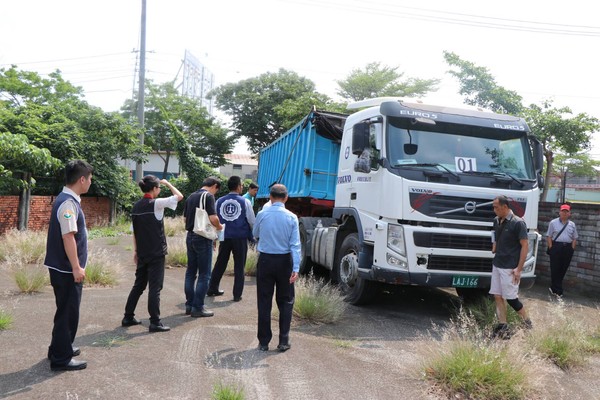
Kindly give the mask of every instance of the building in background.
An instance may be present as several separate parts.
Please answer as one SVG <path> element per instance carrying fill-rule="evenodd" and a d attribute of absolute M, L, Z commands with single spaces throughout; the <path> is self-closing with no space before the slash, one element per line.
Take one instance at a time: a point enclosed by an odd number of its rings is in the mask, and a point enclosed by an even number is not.
<path fill-rule="evenodd" d="M 224 156 L 227 161 L 227 163 L 219 168 L 219 173 L 226 177 L 229 177 L 234 175 L 239 176 L 243 179 L 250 179 L 256 182 L 257 178 L 258 161 L 251 155 L 245 154 L 229 154 Z"/>
<path fill-rule="evenodd" d="M 164 172 L 165 163 L 164 158 L 166 158 L 166 152 L 159 151 L 158 153 L 154 152 L 148 155 L 148 161 L 143 164 L 143 175 L 153 174 L 160 179 L 169 179 L 173 177 L 178 177 L 181 173 L 180 165 L 178 157 L 176 153 L 171 152 L 169 159 L 169 162 L 166 175 Z M 133 181 L 136 182 L 139 180 L 136 176 L 136 162 L 129 160 L 120 160 L 118 164 L 130 170 L 131 176 Z"/>

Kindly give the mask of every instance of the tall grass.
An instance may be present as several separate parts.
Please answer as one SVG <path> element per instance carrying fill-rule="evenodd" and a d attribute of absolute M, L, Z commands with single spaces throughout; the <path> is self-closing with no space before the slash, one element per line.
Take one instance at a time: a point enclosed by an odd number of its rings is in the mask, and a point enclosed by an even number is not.
<path fill-rule="evenodd" d="M 247 257 L 245 267 L 245 275 L 248 276 L 256 276 L 256 272 L 258 257 L 258 253 L 255 247 L 248 249 Z"/>
<path fill-rule="evenodd" d="M 185 233 L 185 225 L 183 217 L 165 217 L 164 220 L 164 225 L 165 235 L 168 237 L 172 237 L 180 233 Z"/>
<path fill-rule="evenodd" d="M 13 319 L 12 315 L 7 312 L 3 311 L 5 310 L 0 309 L 0 331 L 9 329 L 12 324 L 13 320 Z"/>
<path fill-rule="evenodd" d="M 426 376 L 433 381 L 451 398 L 487 399 L 492 400 L 525 399 L 529 398 L 528 393 L 526 369 L 524 365 L 517 365 L 506 349 L 499 346 L 487 346 L 482 343 L 465 340 L 459 340 L 447 344 L 446 348 L 442 348 L 437 357 L 428 362 L 425 371 Z"/>
<path fill-rule="evenodd" d="M 131 222 L 126 215 L 120 215 L 115 222 L 111 225 L 108 224 L 108 221 L 98 224 L 91 228 L 88 232 L 88 239 L 90 240 L 102 237 L 114 237 L 122 235 L 126 235 L 131 234 Z"/>
<path fill-rule="evenodd" d="M 462 309 L 443 330 L 442 340 L 435 342 L 424 362 L 423 369 L 426 378 L 431 381 L 444 392 L 447 398 L 517 400 L 529 398 L 533 390 L 532 379 L 535 375 L 524 359 L 521 342 L 515 345 L 516 341 L 490 341 L 487 326 L 481 326 L 470 311 Z"/>
<path fill-rule="evenodd" d="M 114 268 L 118 266 L 108 251 L 104 250 L 94 251 L 90 252 L 85 270 L 86 274 L 85 281 L 86 286 L 94 285 L 101 286 L 112 286 L 117 283 L 116 272 Z"/>
<path fill-rule="evenodd" d="M 561 369 L 566 370 L 585 364 L 585 363 L 590 352 L 594 352 L 597 348 L 594 344 L 593 336 L 580 320 L 575 320 L 573 315 L 568 312 L 563 303 L 556 303 L 556 307 L 552 309 L 550 314 L 544 324 L 544 328 L 535 334 L 528 337 L 528 343 L 543 357 L 548 359 Z"/>
<path fill-rule="evenodd" d="M 14 274 L 14 278 L 17 286 L 22 293 L 29 294 L 39 292 L 43 289 L 42 288 L 49 284 L 49 276 L 46 268 L 41 266 L 22 266 L 17 268 Z"/>
<path fill-rule="evenodd" d="M 168 254 L 165 261 L 167 265 L 174 267 L 187 267 L 187 263 L 188 259 L 187 254 L 187 249 L 186 245 L 185 238 L 175 237 L 177 238 L 168 239 Z"/>
<path fill-rule="evenodd" d="M 45 256 L 46 244 L 46 232 L 40 231 L 25 231 L 11 230 L 0 237 L 0 262 L 13 267 L 18 267 L 29 264 L 42 264 Z"/>
<path fill-rule="evenodd" d="M 295 301 L 293 310 L 294 316 L 312 323 L 335 323 L 342 317 L 347 306 L 338 288 L 319 280 L 316 280 L 312 277 L 299 279 L 295 284 Z"/>
<path fill-rule="evenodd" d="M 461 310 L 462 310 L 471 316 L 481 330 L 491 333 L 493 329 L 498 322 L 496 314 L 496 305 L 494 299 L 486 297 L 474 302 L 465 304 Z M 523 323 L 520 317 L 511 307 L 507 307 L 507 321 L 510 326 L 519 326 Z"/>

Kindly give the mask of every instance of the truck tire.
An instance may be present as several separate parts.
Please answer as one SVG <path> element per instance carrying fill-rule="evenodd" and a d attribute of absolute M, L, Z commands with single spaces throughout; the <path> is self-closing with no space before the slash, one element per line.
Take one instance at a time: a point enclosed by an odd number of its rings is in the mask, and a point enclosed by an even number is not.
<path fill-rule="evenodd" d="M 357 233 L 352 233 L 345 237 L 340 247 L 334 268 L 336 280 L 342 293 L 346 296 L 344 300 L 354 305 L 360 305 L 369 303 L 378 294 L 378 283 L 366 280 L 358 276 L 358 257 L 360 245 Z"/>
<path fill-rule="evenodd" d="M 311 272 L 313 264 L 310 257 L 310 247 L 308 241 L 308 234 L 304 223 L 300 222 L 299 225 L 299 231 L 301 246 L 301 254 L 299 270 L 299 275 L 307 275 Z"/>
<path fill-rule="evenodd" d="M 489 288 L 455 288 L 458 295 L 464 303 L 472 304 L 476 303 L 489 296 Z"/>

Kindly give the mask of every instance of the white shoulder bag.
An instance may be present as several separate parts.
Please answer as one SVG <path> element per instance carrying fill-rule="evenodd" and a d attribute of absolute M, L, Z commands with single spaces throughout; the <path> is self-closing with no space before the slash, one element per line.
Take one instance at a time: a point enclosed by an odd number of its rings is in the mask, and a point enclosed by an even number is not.
<path fill-rule="evenodd" d="M 213 240 L 217 239 L 218 235 L 216 228 L 213 226 L 205 209 L 205 204 L 206 200 L 207 192 L 203 192 L 200 197 L 199 205 L 196 209 L 195 215 L 193 232 L 208 239 Z"/>

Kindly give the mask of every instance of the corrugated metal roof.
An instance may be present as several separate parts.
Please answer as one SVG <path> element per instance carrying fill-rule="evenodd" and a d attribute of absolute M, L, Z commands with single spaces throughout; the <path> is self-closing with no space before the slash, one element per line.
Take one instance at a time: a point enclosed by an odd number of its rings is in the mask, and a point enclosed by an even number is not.
<path fill-rule="evenodd" d="M 224 155 L 224 157 L 228 162 L 232 164 L 251 165 L 258 165 L 258 161 L 256 159 L 252 158 L 254 156 L 247 154 L 228 154 Z"/>

